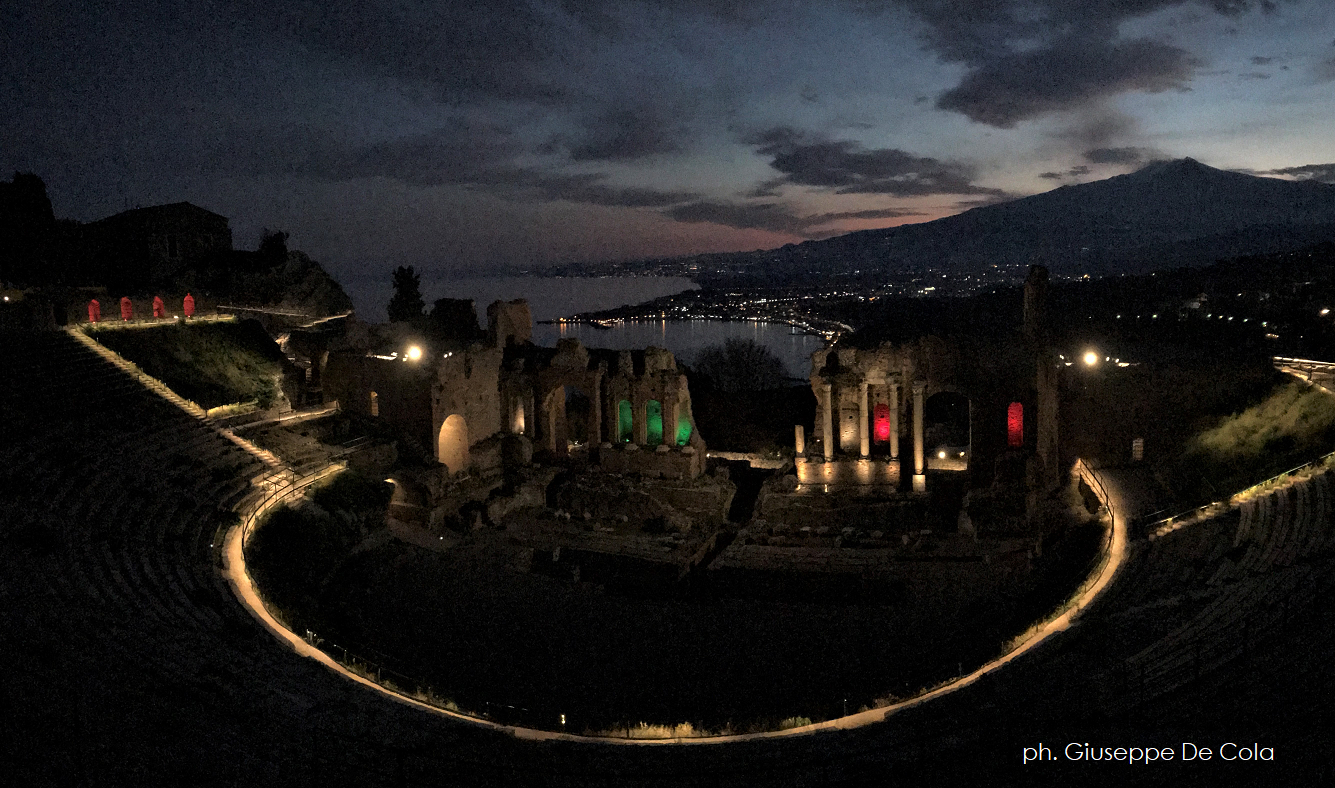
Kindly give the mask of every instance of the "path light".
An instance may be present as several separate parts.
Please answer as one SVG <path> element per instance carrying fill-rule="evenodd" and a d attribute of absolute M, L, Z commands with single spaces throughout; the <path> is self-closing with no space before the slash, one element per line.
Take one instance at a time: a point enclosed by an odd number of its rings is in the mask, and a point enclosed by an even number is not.
<path fill-rule="evenodd" d="M 1090 350 L 1084 354 L 1083 359 L 1084 363 L 1088 366 L 1095 366 L 1099 361 L 1099 357 L 1094 351 Z"/>
<path fill-rule="evenodd" d="M 410 361 L 419 361 L 422 355 L 422 349 L 415 345 L 409 347 L 406 352 L 406 358 Z"/>

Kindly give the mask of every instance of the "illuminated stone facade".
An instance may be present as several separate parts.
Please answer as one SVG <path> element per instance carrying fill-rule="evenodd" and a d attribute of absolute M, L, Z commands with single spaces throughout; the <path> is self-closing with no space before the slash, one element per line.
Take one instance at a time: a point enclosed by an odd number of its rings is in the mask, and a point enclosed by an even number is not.
<path fill-rule="evenodd" d="M 447 477 L 498 472 L 513 459 L 537 456 L 561 462 L 576 453 L 609 472 L 692 480 L 703 472 L 705 445 L 695 428 L 687 382 L 670 352 L 657 347 L 635 352 L 587 349 L 574 339 L 562 339 L 554 349 L 531 345 L 531 321 L 526 301 L 495 302 L 488 308 L 488 341 L 468 344 L 431 341 L 405 332 L 381 337 L 376 346 L 331 353 L 323 375 L 325 399 L 338 402 L 344 412 L 376 418 L 393 427 L 406 443 L 442 464 Z"/>
<path fill-rule="evenodd" d="M 1025 288 L 1023 330 L 1004 337 L 921 337 L 903 342 L 883 342 L 866 348 L 845 342 L 812 354 L 810 383 L 818 405 L 814 429 L 799 448 L 799 483 L 828 488 L 874 484 L 897 486 L 901 472 L 911 477 L 913 490 L 923 492 L 928 471 L 968 472 L 971 488 L 991 485 L 1000 460 L 1024 462 L 1031 488 L 1045 493 L 1060 483 L 1058 421 L 1060 367 L 1046 348 L 1046 332 L 1042 330 L 1047 273 L 1036 265 Z"/>

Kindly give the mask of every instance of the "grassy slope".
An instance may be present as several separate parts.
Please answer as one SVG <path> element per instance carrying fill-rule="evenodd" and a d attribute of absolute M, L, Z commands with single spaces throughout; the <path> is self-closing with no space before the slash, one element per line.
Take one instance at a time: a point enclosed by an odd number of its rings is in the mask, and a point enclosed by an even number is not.
<path fill-rule="evenodd" d="M 1335 447 L 1335 396 L 1294 381 L 1277 387 L 1261 402 L 1221 420 L 1209 429 L 1200 432 L 1188 445 L 1175 470 L 1180 477 L 1189 478 L 1192 472 L 1209 480 L 1220 492 L 1230 492 L 1325 454 Z"/>
<path fill-rule="evenodd" d="M 169 324 L 147 328 L 94 330 L 93 335 L 103 344 L 136 364 L 147 373 L 160 380 L 181 396 L 207 408 L 257 399 L 261 407 L 269 407 L 280 393 L 274 379 L 281 373 L 282 353 L 256 321 L 242 321 L 233 323 Z"/>

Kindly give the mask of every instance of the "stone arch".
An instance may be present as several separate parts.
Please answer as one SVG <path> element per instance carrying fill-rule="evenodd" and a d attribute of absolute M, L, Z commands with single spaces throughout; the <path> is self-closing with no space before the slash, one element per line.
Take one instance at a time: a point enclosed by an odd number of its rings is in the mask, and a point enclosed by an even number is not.
<path fill-rule="evenodd" d="M 523 398 L 519 396 L 512 396 L 511 421 L 511 432 L 517 435 L 521 435 L 525 434 L 526 428 L 526 413 Z"/>
<path fill-rule="evenodd" d="M 1007 410 L 1007 445 L 1012 448 L 1022 447 L 1024 442 L 1024 408 L 1022 402 L 1016 401 L 1010 403 Z"/>
<path fill-rule="evenodd" d="M 619 401 L 617 408 L 617 438 L 618 442 L 624 443 L 633 441 L 634 433 L 633 407 L 629 400 L 623 399 Z"/>
<path fill-rule="evenodd" d="M 662 403 L 658 400 L 650 399 L 645 404 L 646 445 L 658 445 L 664 442 L 664 424 Z"/>
<path fill-rule="evenodd" d="M 579 444 L 586 444 L 597 439 L 594 423 L 594 398 L 580 386 L 567 384 L 563 388 L 567 440 Z"/>
<path fill-rule="evenodd" d="M 437 439 L 437 459 L 446 466 L 451 475 L 467 468 L 469 461 L 469 440 L 466 419 L 461 414 L 452 414 L 445 419 Z"/>
<path fill-rule="evenodd" d="M 675 420 L 676 428 L 672 443 L 678 446 L 684 446 L 689 444 L 694 427 L 687 408 L 683 407 L 682 402 L 678 401 L 676 408 L 676 415 Z"/>
<path fill-rule="evenodd" d="M 971 449 L 971 414 L 972 404 L 969 398 L 961 392 L 946 389 L 937 391 L 927 398 L 924 404 L 924 441 L 928 468 L 935 470 L 967 470 Z"/>
<path fill-rule="evenodd" d="M 565 395 L 563 386 L 557 386 L 547 392 L 540 409 L 540 431 L 543 445 L 548 451 L 562 456 L 566 455 L 567 440 L 565 428 Z"/>
<path fill-rule="evenodd" d="M 888 404 L 882 402 L 875 404 L 872 417 L 873 423 L 873 438 L 876 443 L 884 443 L 890 440 L 892 426 L 891 421 L 892 415 Z"/>

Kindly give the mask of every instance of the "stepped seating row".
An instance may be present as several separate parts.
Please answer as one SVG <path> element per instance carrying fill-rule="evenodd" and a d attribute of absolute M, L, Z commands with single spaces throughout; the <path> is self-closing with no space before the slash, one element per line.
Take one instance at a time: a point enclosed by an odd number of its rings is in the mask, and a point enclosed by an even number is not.
<path fill-rule="evenodd" d="M 104 380 L 116 398 L 99 397 L 69 385 L 8 387 L 3 405 L 26 419 L 19 437 L 0 446 L 5 495 L 0 497 L 0 639 L 12 655 L 0 705 L 32 712 L 0 715 L 0 735 L 11 753 L 5 775 L 19 784 L 331 784 L 392 785 L 441 780 L 509 785 L 536 777 L 555 785 L 822 783 L 832 775 L 884 775 L 886 766 L 914 759 L 938 768 L 975 757 L 978 746 L 1047 720 L 1088 719 L 1090 677 L 1117 668 L 1140 673 L 1133 703 L 1107 704 L 1113 730 L 1132 714 L 1187 715 L 1259 696 L 1237 691 L 1246 663 L 1279 681 L 1281 672 L 1320 682 L 1332 635 L 1319 633 L 1315 655 L 1292 647 L 1306 632 L 1297 623 L 1331 582 L 1329 481 L 1324 475 L 1272 502 L 1191 526 L 1136 548 L 1118 581 L 1076 627 L 971 688 L 862 731 L 730 748 L 647 749 L 531 743 L 480 731 L 385 700 L 294 656 L 261 629 L 233 599 L 216 571 L 215 539 L 229 505 L 249 506 L 263 494 L 249 483 L 268 466 L 206 425 L 171 407 L 94 354 L 57 335 L 38 352 L 11 355 L 0 337 L 0 381 L 20 370 L 58 382 Z M 66 448 L 82 445 L 123 447 L 110 462 Z M 1224 559 L 1248 568 L 1232 580 L 1215 576 Z"/>

